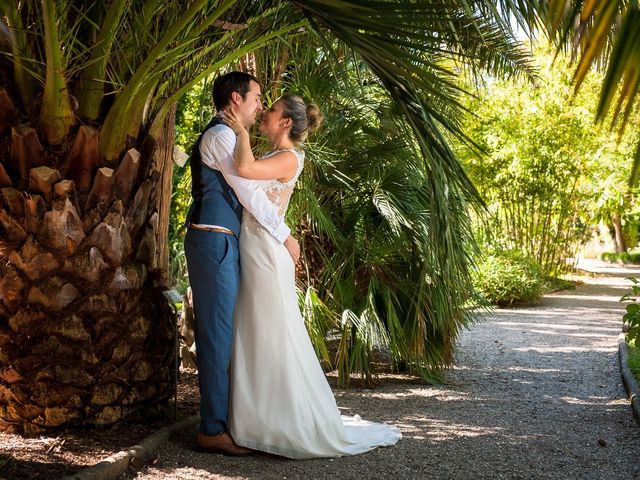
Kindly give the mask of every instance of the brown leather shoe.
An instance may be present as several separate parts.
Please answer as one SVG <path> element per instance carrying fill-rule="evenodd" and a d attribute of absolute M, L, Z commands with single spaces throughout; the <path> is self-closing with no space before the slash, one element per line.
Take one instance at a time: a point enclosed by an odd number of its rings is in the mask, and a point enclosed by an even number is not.
<path fill-rule="evenodd" d="M 232 456 L 246 456 L 254 454 L 256 452 L 251 449 L 237 445 L 227 431 L 222 433 L 215 435 L 205 435 L 201 433 L 197 433 L 197 438 L 198 450 L 202 452 L 215 453 Z"/>

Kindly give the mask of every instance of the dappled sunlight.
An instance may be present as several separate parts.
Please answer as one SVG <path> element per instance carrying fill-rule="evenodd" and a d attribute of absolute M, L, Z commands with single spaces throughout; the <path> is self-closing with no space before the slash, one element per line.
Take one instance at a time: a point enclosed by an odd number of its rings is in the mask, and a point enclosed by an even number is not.
<path fill-rule="evenodd" d="M 501 432 L 504 428 L 496 427 L 480 426 L 449 422 L 443 420 L 420 417 L 411 416 L 403 418 L 398 424 L 405 439 L 416 439 L 423 440 L 427 439 L 435 441 L 448 441 L 457 438 L 470 438 L 491 435 Z"/>
<path fill-rule="evenodd" d="M 603 321 L 595 322 L 579 322 L 577 319 L 574 323 L 558 324 L 541 322 L 537 323 L 500 321 L 492 322 L 492 326 L 499 328 L 504 331 L 510 331 L 519 332 L 525 335 L 542 335 L 565 338 L 579 338 L 590 339 L 593 341 L 611 341 L 620 333 L 622 324 L 620 319 L 616 319 L 608 322 Z"/>
<path fill-rule="evenodd" d="M 375 398 L 391 400 L 395 399 L 400 400 L 406 399 L 408 397 L 422 397 L 426 398 L 437 397 L 446 395 L 446 396 L 457 393 L 452 391 L 435 388 L 420 388 L 416 389 L 410 389 L 404 392 L 398 393 L 384 393 L 374 392 L 366 394 L 368 398 Z"/>
<path fill-rule="evenodd" d="M 614 399 L 606 397 L 591 396 L 586 399 L 564 396 L 559 398 L 560 400 L 573 405 L 579 405 L 602 406 L 617 406 L 622 403 L 626 404 L 628 402 L 624 399 L 618 398 L 619 399 Z"/>
<path fill-rule="evenodd" d="M 513 308 L 496 308 L 494 315 L 496 317 L 505 316 L 503 315 L 509 316 L 513 315 L 519 317 L 523 315 L 542 316 L 549 316 L 549 312 L 547 310 L 537 309 Z"/>
<path fill-rule="evenodd" d="M 533 373 L 566 373 L 567 370 L 551 368 L 529 368 L 523 367 L 511 366 L 506 369 L 508 371 L 520 372 Z"/>
<path fill-rule="evenodd" d="M 615 265 L 602 261 L 590 259 L 582 259 L 578 264 L 578 268 L 585 271 L 593 273 L 606 274 L 608 277 L 599 277 L 592 280 L 597 280 L 598 282 L 622 276 L 640 276 L 640 271 L 637 266 L 621 265 Z"/>
<path fill-rule="evenodd" d="M 518 378 L 512 378 L 511 380 L 512 382 L 524 385 L 534 384 L 535 382 L 530 380 L 526 380 Z"/>
<path fill-rule="evenodd" d="M 562 335 L 570 337 L 585 338 L 602 338 L 602 334 L 594 333 L 567 333 L 563 332 Z M 552 331 L 533 329 L 528 332 L 545 335 L 557 335 L 560 333 L 557 331 Z M 616 334 L 620 330 L 612 329 L 608 333 Z"/>
<path fill-rule="evenodd" d="M 457 392 L 457 394 L 449 393 L 445 396 L 440 396 L 436 397 L 436 400 L 443 402 L 464 401 L 469 400 L 478 400 L 478 397 L 473 397 L 468 393 Z"/>
<path fill-rule="evenodd" d="M 618 304 L 622 306 L 619 301 L 620 299 L 616 297 L 612 296 L 600 295 L 578 294 L 573 295 L 564 293 L 562 294 L 555 294 L 551 296 L 551 298 L 558 299 L 576 299 L 592 301 L 613 303 Z"/>
<path fill-rule="evenodd" d="M 551 353 L 563 353 L 586 352 L 604 352 L 608 353 L 617 350 L 617 345 L 608 348 L 604 347 L 582 347 L 562 346 L 558 347 L 546 346 L 517 347 L 512 349 L 513 351 L 524 352 Z"/>
<path fill-rule="evenodd" d="M 451 370 L 457 370 L 461 371 L 470 370 L 470 367 L 456 363 L 452 366 Z"/>
<path fill-rule="evenodd" d="M 603 313 L 607 315 L 618 316 L 623 309 L 623 303 L 618 307 L 614 306 L 608 308 L 600 306 L 594 307 L 595 306 L 575 307 L 571 309 L 557 308 L 550 305 L 547 305 L 542 308 L 533 309 L 515 308 L 508 309 L 504 308 L 495 310 L 492 314 L 483 317 L 485 321 L 489 321 L 503 317 L 534 317 L 543 321 L 546 318 L 552 318 L 565 315 L 569 318 L 576 318 L 576 314 L 583 312 L 593 314 L 594 312 Z M 598 322 L 602 322 L 599 318 Z M 607 321 L 605 318 L 603 321 Z"/>
<path fill-rule="evenodd" d="M 366 392 L 361 392 L 356 394 L 350 393 L 349 396 L 354 397 L 362 397 L 379 399 L 384 400 L 404 400 L 411 395 L 407 393 L 401 392 L 402 393 L 393 392 L 389 393 L 372 391 L 368 391 Z"/>
<path fill-rule="evenodd" d="M 213 479 L 236 480 L 245 480 L 251 478 L 246 476 L 230 476 L 217 473 L 217 474 L 202 468 L 195 468 L 188 466 L 170 469 L 165 468 L 162 470 L 163 476 L 170 475 L 170 478 L 174 478 L 182 480 L 200 480 L 205 479 L 209 480 Z M 148 472 L 152 474 L 152 471 Z"/>
<path fill-rule="evenodd" d="M 624 288 L 630 284 L 627 278 L 635 276 L 633 275 L 621 275 L 609 276 L 606 277 L 602 276 L 591 277 L 593 276 L 578 276 L 572 277 L 572 280 L 577 281 L 584 285 L 591 286 L 598 286 L 616 289 Z M 640 272 L 636 272 L 636 276 L 640 274 Z"/>
<path fill-rule="evenodd" d="M 544 439 L 550 439 L 555 437 L 554 435 L 550 435 L 546 434 L 537 433 L 535 434 L 530 434 L 526 435 L 518 434 L 506 434 L 504 437 L 512 441 L 520 442 L 521 441 L 538 441 Z"/>
<path fill-rule="evenodd" d="M 497 321 L 491 323 L 498 325 L 512 326 L 522 328 L 522 327 L 539 328 L 542 326 L 546 329 L 551 330 L 566 330 L 581 331 L 585 330 L 584 324 L 557 324 L 545 323 L 542 325 L 540 323 L 520 322 L 513 322 Z M 619 327 L 616 331 L 611 327 L 587 327 L 591 331 L 600 331 L 608 333 L 614 332 L 615 334 L 619 333 Z M 564 332 L 552 332 L 555 333 L 566 333 Z"/>
<path fill-rule="evenodd" d="M 434 398 L 440 401 L 460 401 L 467 400 L 471 394 L 454 390 L 430 386 L 426 386 L 419 388 L 411 388 L 398 392 L 384 392 L 375 390 L 355 393 L 350 391 L 349 396 L 354 397 L 364 397 L 370 399 L 406 401 L 415 398 Z"/>

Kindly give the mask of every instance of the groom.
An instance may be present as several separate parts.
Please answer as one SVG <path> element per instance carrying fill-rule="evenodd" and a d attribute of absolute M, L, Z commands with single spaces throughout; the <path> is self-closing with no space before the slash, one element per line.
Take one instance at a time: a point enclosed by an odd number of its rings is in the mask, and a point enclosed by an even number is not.
<path fill-rule="evenodd" d="M 270 234 L 285 246 L 296 264 L 300 253 L 298 242 L 290 235 L 290 230 L 279 217 L 273 205 L 255 182 L 238 176 L 234 165 L 235 133 L 223 121 L 225 111 L 233 110 L 237 118 L 248 128 L 254 124 L 263 107 L 259 83 L 255 77 L 243 72 L 230 72 L 216 79 L 213 88 L 213 99 L 217 114 L 207 126 L 194 145 L 190 159 L 193 201 L 187 216 L 188 229 L 185 238 L 185 252 L 192 291 L 196 323 L 196 346 L 201 403 L 200 408 L 201 422 L 196 441 L 201 450 L 233 455 L 247 455 L 253 451 L 235 444 L 228 432 L 229 384 L 229 366 L 231 354 L 234 311 L 239 284 L 239 257 L 238 240 L 243 207 L 247 209 Z"/>

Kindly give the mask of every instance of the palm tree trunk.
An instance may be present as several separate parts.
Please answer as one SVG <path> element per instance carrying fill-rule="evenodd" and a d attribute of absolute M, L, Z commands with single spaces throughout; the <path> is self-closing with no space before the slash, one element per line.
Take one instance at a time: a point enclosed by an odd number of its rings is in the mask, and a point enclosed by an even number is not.
<path fill-rule="evenodd" d="M 68 142 L 68 152 L 60 154 L 71 168 L 51 168 L 66 162 L 49 162 L 57 150 L 45 150 L 32 128 L 25 137 L 17 126 L 12 128 L 11 164 L 2 191 L 3 207 L 0 211 L 0 363 L 0 428 L 27 434 L 35 434 L 48 428 L 71 424 L 102 425 L 116 422 L 136 413 L 157 411 L 173 396 L 174 334 L 174 317 L 162 292 L 166 287 L 168 207 L 170 192 L 164 185 L 171 176 L 174 116 L 165 121 L 164 135 L 159 142 L 148 137 L 139 146 L 140 152 L 132 148 L 118 166 L 98 168 L 94 161 L 99 133 L 83 126 L 75 133 L 76 141 Z M 34 166 L 31 156 L 41 149 L 45 165 Z M 87 189 L 76 187 L 86 183 Z"/>

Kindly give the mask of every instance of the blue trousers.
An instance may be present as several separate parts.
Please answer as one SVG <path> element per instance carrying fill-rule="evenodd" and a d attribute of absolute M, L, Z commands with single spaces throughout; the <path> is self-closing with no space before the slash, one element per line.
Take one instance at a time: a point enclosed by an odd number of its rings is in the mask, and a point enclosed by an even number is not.
<path fill-rule="evenodd" d="M 231 356 L 234 311 L 239 285 L 239 266 L 238 241 L 236 237 L 222 233 L 188 229 L 185 239 L 185 250 L 190 284 L 192 289 L 196 328 L 195 336 L 199 383 L 201 396 L 200 413 L 201 417 L 200 432 L 206 435 L 214 435 L 228 429 L 229 390 L 229 367 Z"/>

